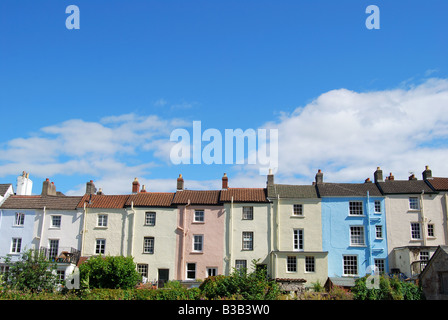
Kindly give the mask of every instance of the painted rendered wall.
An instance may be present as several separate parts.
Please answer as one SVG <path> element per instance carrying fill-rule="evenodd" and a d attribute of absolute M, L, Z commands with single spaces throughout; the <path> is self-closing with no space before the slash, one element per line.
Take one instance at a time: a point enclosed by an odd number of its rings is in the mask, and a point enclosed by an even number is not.
<path fill-rule="evenodd" d="M 269 270 L 269 254 L 272 249 L 271 244 L 271 221 L 269 211 L 270 203 L 225 203 L 224 208 L 226 217 L 225 221 L 226 239 L 225 247 L 226 247 L 224 258 L 225 262 L 225 274 L 229 275 L 235 267 L 235 260 L 246 260 L 248 272 L 252 271 L 252 260 L 259 260 L 257 264 L 266 264 Z M 243 241 L 243 232 L 253 232 L 253 250 L 244 250 L 242 245 Z M 243 219 L 243 207 L 253 207 L 253 220 Z"/>
<path fill-rule="evenodd" d="M 177 270 L 175 265 L 176 247 L 176 233 L 178 208 L 138 208 L 134 208 L 135 212 L 135 217 L 133 237 L 133 250 L 134 262 L 137 264 L 148 264 L 148 281 L 156 281 L 158 278 L 158 269 L 169 269 L 169 280 L 175 279 Z M 154 237 L 154 254 L 143 253 L 144 237 Z M 145 216 L 146 212 L 156 212 L 156 221 L 154 226 L 145 225 Z"/>
<path fill-rule="evenodd" d="M 358 262 L 358 276 L 365 276 L 367 267 L 374 264 L 374 259 L 385 259 L 385 270 L 388 271 L 387 250 L 387 234 L 384 198 L 378 197 L 370 197 L 367 206 L 367 197 L 322 197 L 322 220 L 323 250 L 328 252 L 328 277 L 339 277 L 344 276 L 343 271 L 343 255 L 356 255 Z M 354 246 L 350 244 L 350 226 L 364 226 L 365 246 Z M 349 216 L 349 201 L 363 201 L 363 216 Z M 383 239 L 376 239 L 376 225 L 381 225 L 383 229 Z M 381 204 L 381 213 L 374 213 L 374 200 L 379 200 Z"/>
<path fill-rule="evenodd" d="M 188 206 L 179 206 L 179 213 L 178 228 L 176 232 L 178 236 L 176 243 L 178 249 L 178 253 L 176 257 L 177 275 L 177 280 L 186 280 L 186 267 L 188 263 L 196 263 L 196 279 L 204 279 L 207 277 L 206 272 L 207 267 L 217 268 L 218 274 L 223 274 L 224 240 L 224 208 L 221 206 L 202 206 L 190 205 Z M 203 235 L 204 241 L 203 252 L 194 252 L 193 247 L 193 239 L 194 235 Z M 195 209 L 204 210 L 205 222 L 193 222 Z"/>
<path fill-rule="evenodd" d="M 130 225 L 132 225 L 132 218 L 125 209 L 108 209 L 86 208 L 85 223 L 85 230 L 83 235 L 82 252 L 82 256 L 87 256 L 98 255 L 95 253 L 96 239 L 106 239 L 106 246 L 104 255 L 116 256 L 121 255 L 126 256 L 130 255 L 130 245 L 129 241 Z M 99 214 L 108 214 L 108 220 L 107 227 L 100 227 L 97 223 Z"/>

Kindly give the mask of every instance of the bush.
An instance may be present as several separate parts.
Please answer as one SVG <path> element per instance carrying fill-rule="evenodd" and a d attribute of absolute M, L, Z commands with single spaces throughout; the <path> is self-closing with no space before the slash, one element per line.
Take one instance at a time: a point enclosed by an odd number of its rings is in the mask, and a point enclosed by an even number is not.
<path fill-rule="evenodd" d="M 141 279 L 141 277 L 136 270 L 136 266 L 132 257 L 114 256 L 109 256 L 103 257 L 99 256 L 97 257 L 92 257 L 80 266 L 80 282 L 82 283 L 83 289 L 89 288 L 126 289 L 134 288 Z"/>

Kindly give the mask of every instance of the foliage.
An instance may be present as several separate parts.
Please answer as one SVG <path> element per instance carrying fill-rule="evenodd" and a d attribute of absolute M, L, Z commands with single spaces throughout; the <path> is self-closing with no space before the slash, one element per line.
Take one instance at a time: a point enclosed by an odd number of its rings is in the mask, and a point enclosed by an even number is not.
<path fill-rule="evenodd" d="M 421 288 L 414 284 L 409 282 L 403 282 L 397 277 L 390 277 L 386 275 L 381 275 L 379 278 L 379 288 L 368 288 L 366 283 L 368 276 L 356 280 L 355 285 L 352 289 L 354 299 L 359 300 L 420 300 L 424 298 Z"/>
<path fill-rule="evenodd" d="M 5 262 L 9 267 L 9 269 L 5 274 L 4 282 L 6 286 L 12 289 L 32 292 L 51 291 L 55 289 L 57 284 L 56 266 L 47 259 L 44 252 L 37 250 L 28 250 L 23 252 L 18 261 L 13 262 L 10 256 L 4 258 Z"/>
<path fill-rule="evenodd" d="M 353 300 L 353 294 L 348 290 L 340 286 L 334 285 L 329 291 L 329 299 L 332 300 Z"/>
<path fill-rule="evenodd" d="M 314 292 L 324 292 L 325 290 L 324 286 L 321 284 L 319 280 L 316 280 L 318 281 L 312 283 L 312 288 Z"/>
<path fill-rule="evenodd" d="M 209 277 L 203 282 L 199 288 L 206 298 L 211 299 L 219 299 L 226 298 L 230 299 L 234 298 L 252 300 L 270 300 L 277 299 L 280 295 L 280 290 L 278 284 L 274 281 L 268 279 L 267 276 L 266 270 L 255 267 L 257 260 L 252 261 L 255 270 L 251 273 L 247 273 L 246 270 L 234 270 L 230 276 L 224 276 L 222 275 Z"/>
<path fill-rule="evenodd" d="M 141 279 L 141 277 L 137 271 L 132 257 L 116 256 L 107 256 L 105 257 L 100 256 L 96 257 L 92 257 L 80 266 L 80 277 L 81 287 L 84 289 L 90 288 L 129 289 L 134 287 Z"/>

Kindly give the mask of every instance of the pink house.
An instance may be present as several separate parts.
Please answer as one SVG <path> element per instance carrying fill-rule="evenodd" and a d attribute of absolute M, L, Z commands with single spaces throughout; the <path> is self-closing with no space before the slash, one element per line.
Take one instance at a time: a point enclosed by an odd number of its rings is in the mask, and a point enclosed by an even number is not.
<path fill-rule="evenodd" d="M 176 251 L 177 279 L 185 281 L 193 281 L 197 279 L 204 279 L 210 276 L 216 275 L 224 273 L 223 267 L 224 247 L 224 206 L 219 202 L 220 190 L 207 191 L 191 190 L 184 190 L 183 185 L 183 179 L 181 174 L 177 181 L 177 191 L 173 200 L 173 205 L 177 205 L 179 211 L 178 225 L 176 231 Z"/>

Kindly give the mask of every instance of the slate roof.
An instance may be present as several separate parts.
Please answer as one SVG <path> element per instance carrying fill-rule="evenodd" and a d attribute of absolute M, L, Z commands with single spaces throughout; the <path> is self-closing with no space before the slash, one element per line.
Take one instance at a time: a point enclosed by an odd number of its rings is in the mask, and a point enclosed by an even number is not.
<path fill-rule="evenodd" d="M 448 178 L 435 177 L 427 179 L 427 182 L 430 183 L 434 190 L 439 191 L 448 191 Z"/>
<path fill-rule="evenodd" d="M 360 196 L 364 197 L 367 195 L 367 191 L 369 192 L 369 196 L 382 196 L 381 192 L 375 184 L 371 183 L 323 183 L 316 185 L 320 196 L 323 197 L 329 196 L 330 197 L 335 197 L 339 196 L 344 197 L 349 197 Z"/>
<path fill-rule="evenodd" d="M 131 195 L 105 195 L 85 194 L 79 202 L 78 204 L 78 208 L 83 208 L 85 202 L 87 208 L 100 208 L 117 209 L 124 208 L 126 202 Z"/>
<path fill-rule="evenodd" d="M 169 193 L 147 192 L 143 192 L 139 193 L 130 195 L 125 204 L 125 206 L 131 206 L 133 202 L 133 207 L 169 207 L 172 205 L 172 201 L 174 197 L 175 193 Z"/>
<path fill-rule="evenodd" d="M 255 203 L 259 202 L 264 203 L 269 202 L 266 197 L 266 189 L 262 188 L 230 188 L 221 191 L 220 196 L 220 202 L 231 202 L 232 198 L 234 202 L 248 202 Z"/>
<path fill-rule="evenodd" d="M 46 196 L 36 195 L 32 196 L 18 195 L 12 195 L 6 199 L 6 200 L 1 206 L 2 209 L 43 209 L 44 207 L 48 210 L 75 210 L 82 197 L 78 196 Z"/>
<path fill-rule="evenodd" d="M 221 204 L 219 199 L 220 195 L 220 190 L 183 190 L 181 191 L 177 191 L 175 195 L 172 203 L 177 205 L 178 204 L 187 204 L 190 200 L 190 204 L 214 205 Z"/>
<path fill-rule="evenodd" d="M 277 198 L 278 195 L 281 198 L 318 198 L 318 194 L 317 194 L 315 186 L 311 185 L 291 185 L 275 184 L 273 185 L 268 185 L 267 190 L 267 196 L 270 198 Z"/>
<path fill-rule="evenodd" d="M 383 194 L 421 194 L 422 190 L 426 193 L 435 193 L 428 185 L 425 181 L 421 180 L 388 180 L 383 182 L 377 182 L 377 183 Z"/>
<path fill-rule="evenodd" d="M 12 184 L 0 184 L 0 196 L 4 196 L 11 185 Z"/>

